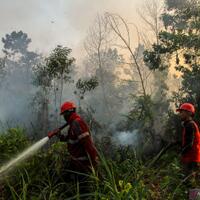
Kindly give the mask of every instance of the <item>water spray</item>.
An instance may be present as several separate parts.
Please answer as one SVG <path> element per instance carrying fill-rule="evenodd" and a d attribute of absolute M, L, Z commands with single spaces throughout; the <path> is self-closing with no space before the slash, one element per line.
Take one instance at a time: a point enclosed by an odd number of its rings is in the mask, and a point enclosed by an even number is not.
<path fill-rule="evenodd" d="M 21 153 L 15 158 L 11 160 L 0 168 L 0 178 L 4 176 L 13 169 L 16 165 L 32 155 L 38 150 L 45 144 L 49 141 L 49 139 L 58 134 L 61 130 L 65 128 L 68 124 L 64 124 L 64 125 L 54 130 L 49 132 L 48 135 L 37 142 L 30 147 L 25 150 Z"/>

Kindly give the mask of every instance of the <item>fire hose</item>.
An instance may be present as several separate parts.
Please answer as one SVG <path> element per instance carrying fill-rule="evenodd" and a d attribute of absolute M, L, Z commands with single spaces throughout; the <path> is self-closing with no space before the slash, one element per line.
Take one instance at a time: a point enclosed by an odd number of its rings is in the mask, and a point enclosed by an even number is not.
<path fill-rule="evenodd" d="M 48 134 L 47 134 L 49 138 L 49 139 L 56 135 L 69 124 L 67 123 L 61 126 L 62 127 L 57 128 L 52 131 L 48 132 Z"/>

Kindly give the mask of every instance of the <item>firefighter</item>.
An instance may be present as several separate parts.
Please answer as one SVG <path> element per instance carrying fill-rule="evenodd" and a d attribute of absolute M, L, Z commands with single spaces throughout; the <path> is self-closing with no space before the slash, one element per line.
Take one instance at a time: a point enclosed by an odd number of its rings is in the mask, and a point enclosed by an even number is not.
<path fill-rule="evenodd" d="M 89 129 L 86 123 L 76 112 L 76 105 L 72 102 L 66 102 L 61 105 L 61 111 L 60 113 L 64 118 L 69 126 L 68 132 L 67 135 L 61 134 L 59 129 L 56 129 L 48 134 L 49 139 L 50 138 L 55 135 L 59 136 L 60 141 L 64 141 L 67 142 L 68 151 L 70 155 L 70 161 L 69 170 L 76 172 L 78 172 L 73 174 L 79 181 L 80 183 L 84 177 L 85 176 L 80 174 L 87 174 L 92 172 L 92 169 L 94 169 L 97 167 L 98 159 L 97 151 L 91 137 Z"/>
<path fill-rule="evenodd" d="M 200 134 L 198 126 L 194 120 L 193 119 L 195 113 L 195 109 L 193 105 L 189 103 L 183 103 L 177 110 L 179 113 L 180 118 L 182 122 L 183 127 L 182 136 L 182 149 L 181 154 L 182 154 L 181 158 L 184 170 L 185 175 L 188 176 L 193 175 L 193 177 L 197 176 L 198 170 L 199 172 L 200 160 Z"/>

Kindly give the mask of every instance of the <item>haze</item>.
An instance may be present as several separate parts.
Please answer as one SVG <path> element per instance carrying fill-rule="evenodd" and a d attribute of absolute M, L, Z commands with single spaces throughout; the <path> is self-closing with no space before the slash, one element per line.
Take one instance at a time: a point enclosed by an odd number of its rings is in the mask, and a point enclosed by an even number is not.
<path fill-rule="evenodd" d="M 107 11 L 113 13 L 117 13 L 131 22 L 136 23 L 138 20 L 137 8 L 141 7 L 145 0 L 81 0 L 22 0 L 18 1 L 8 0 L 0 0 L 0 22 L 1 26 L 0 35 L 1 39 L 5 34 L 10 33 L 15 30 L 17 31 L 21 30 L 27 33 L 32 40 L 31 49 L 36 50 L 42 53 L 47 53 L 54 48 L 58 43 L 72 48 L 76 58 L 80 57 L 81 46 L 87 34 L 87 30 L 92 24 L 97 14 L 102 14 Z M 1 42 L 0 47 L 2 50 L 2 44 Z M 141 25 L 137 23 L 138 26 Z"/>

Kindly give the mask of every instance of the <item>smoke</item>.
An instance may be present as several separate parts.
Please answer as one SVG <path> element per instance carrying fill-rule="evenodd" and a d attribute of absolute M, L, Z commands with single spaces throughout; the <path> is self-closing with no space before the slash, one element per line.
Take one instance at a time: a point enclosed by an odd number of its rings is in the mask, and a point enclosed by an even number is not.
<path fill-rule="evenodd" d="M 32 128 L 38 128 L 36 123 L 38 116 L 38 112 L 37 108 L 41 107 L 38 105 L 33 103 L 33 100 L 36 96 L 37 92 L 39 88 L 38 88 L 31 83 L 27 84 L 26 80 L 24 80 L 24 74 L 23 74 L 16 70 L 14 74 L 6 77 L 6 82 L 0 88 L 0 93 L 2 94 L 0 100 L 0 119 L 1 125 L 0 129 L 5 129 L 17 126 L 20 126 L 28 128 L 28 132 L 29 134 L 36 130 L 29 129 Z M 54 96 L 50 94 L 49 101 L 49 115 L 50 119 L 55 126 L 55 117 L 59 118 L 60 116 L 59 114 L 60 102 L 57 101 L 57 105 L 55 107 L 54 100 Z M 66 85 L 64 89 L 61 103 L 65 101 L 70 100 L 76 102 L 73 93 L 73 85 Z M 56 127 L 51 127 L 54 128 Z"/>
<path fill-rule="evenodd" d="M 1 25 L 2 23 L 0 34 L 2 36 L 14 30 L 21 30 L 27 33 L 32 40 L 30 47 L 30 49 L 39 49 L 40 52 L 45 53 L 49 52 L 55 45 L 60 44 L 71 48 L 76 60 L 79 60 L 84 51 L 79 51 L 83 40 L 87 34 L 88 28 L 92 25 L 97 13 L 101 14 L 107 11 L 113 13 L 117 13 L 130 22 L 134 22 L 138 21 L 136 10 L 137 4 L 144 2 L 136 0 L 120 0 L 116 2 L 115 0 L 104 0 L 100 1 L 96 0 L 78 0 L 74 1 L 70 0 L 67 1 L 63 0 L 53 1 L 55 0 L 47 0 L 41 1 L 37 0 L 33 1 L 22 0 L 19 2 L 10 0 L 6 1 L 0 0 L 1 6 L 0 19 Z M 0 120 L 6 121 L 19 120 L 25 124 L 31 121 L 33 118 L 30 111 L 31 106 L 30 102 L 37 89 L 30 84 L 23 81 L 24 77 L 20 73 L 16 74 L 7 79 L 8 85 L 5 83 L 3 88 L 1 91 L 0 106 Z M 90 95 L 94 96 L 92 103 L 99 121 L 103 119 L 106 123 L 108 118 L 109 118 L 110 127 L 114 128 L 115 124 L 123 118 L 125 117 L 120 114 L 125 112 L 128 110 L 127 102 L 117 102 L 111 110 L 116 112 L 111 113 L 114 117 L 106 118 L 102 113 L 104 110 L 99 97 L 103 95 L 100 88 Z M 66 87 L 64 91 L 63 100 L 75 100 L 73 94 L 73 90 Z M 108 97 L 112 97 L 113 93 L 112 87 L 110 90 L 106 88 Z M 126 133 L 127 134 L 122 133 L 121 137 L 128 138 L 130 134 Z M 124 88 L 118 91 L 126 93 Z M 127 95 L 131 87 L 127 87 Z M 110 102 L 113 107 L 113 97 Z M 116 100 L 118 100 L 118 96 L 116 95 Z"/>
<path fill-rule="evenodd" d="M 136 146 L 138 142 L 138 130 L 135 130 L 131 132 L 129 131 L 117 132 L 113 135 L 112 140 L 112 142 L 118 145 L 127 146 L 131 145 L 132 146 Z"/>
<path fill-rule="evenodd" d="M 103 13 L 109 11 L 107 12 L 119 13 L 123 15 L 124 17 L 137 16 L 131 11 L 135 10 L 136 5 L 140 2 L 136 0 L 128 0 L 122 1 L 124 0 L 118 0 L 116 4 L 116 0 L 108 0 L 110 1 L 105 0 L 99 1 L 89 0 L 81 1 L 83 0 L 78 0 L 76 1 L 69 1 L 68 7 L 66 9 L 66 14 L 69 18 L 69 21 L 71 25 L 79 31 L 83 30 L 87 30 L 87 28 L 91 25 L 94 20 L 97 13 Z"/>
<path fill-rule="evenodd" d="M 75 0 L 77 1 L 69 0 L 42 0 L 44 1 L 36 0 L 25 0 L 17 1 L 7 0 L 8 1 L 0 0 L 1 7 L 0 8 L 0 25 L 1 23 L 0 37 L 14 30 L 22 30 L 27 33 L 32 38 L 33 42 L 30 49 L 35 49 L 47 53 L 58 44 L 62 44 L 71 47 L 78 58 L 84 52 L 80 52 L 80 46 L 87 33 L 88 28 L 94 20 L 97 13 L 101 14 L 107 11 L 109 12 L 118 13 L 133 22 L 136 21 L 137 15 L 135 11 L 137 5 L 142 2 L 138 0 L 117 0 L 117 4 L 115 0 L 101 0 L 103 1 L 95 0 Z"/>
<path fill-rule="evenodd" d="M 2 81 L 0 91 L 2 95 L 1 94 L 0 103 L 0 121 L 7 124 L 7 128 L 20 123 L 21 124 L 25 125 L 26 124 L 30 124 L 34 120 L 31 111 L 32 111 L 31 100 L 37 90 L 31 83 L 31 82 L 27 83 L 26 76 L 18 69 L 16 69 L 13 73 L 9 75 Z"/>

